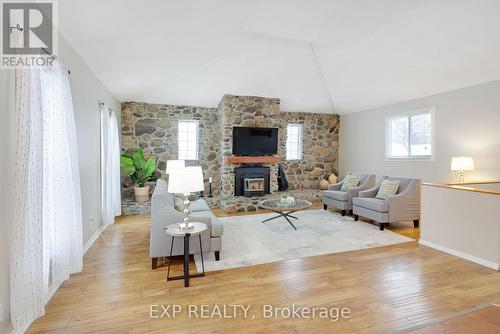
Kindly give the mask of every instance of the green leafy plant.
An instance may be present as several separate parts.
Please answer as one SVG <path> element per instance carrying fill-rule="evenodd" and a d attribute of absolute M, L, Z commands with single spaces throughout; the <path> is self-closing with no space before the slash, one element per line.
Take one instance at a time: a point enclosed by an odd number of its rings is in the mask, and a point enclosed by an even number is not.
<path fill-rule="evenodd" d="M 132 156 L 125 154 L 121 155 L 120 163 L 121 171 L 122 175 L 126 176 L 130 176 L 133 181 L 136 185 L 143 188 L 146 182 L 155 180 L 156 162 L 155 157 L 150 157 L 147 161 L 144 157 L 144 153 L 141 149 L 137 149 Z"/>

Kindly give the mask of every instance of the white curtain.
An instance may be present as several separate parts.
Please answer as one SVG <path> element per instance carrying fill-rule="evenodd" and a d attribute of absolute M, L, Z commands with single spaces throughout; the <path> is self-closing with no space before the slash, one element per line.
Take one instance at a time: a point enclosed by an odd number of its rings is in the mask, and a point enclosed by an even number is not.
<path fill-rule="evenodd" d="M 42 100 L 40 86 L 40 73 L 36 70 L 17 70 L 15 78 L 16 82 L 15 97 L 15 121 L 16 151 L 14 159 L 15 172 L 13 193 L 14 205 L 11 219 L 10 238 L 10 245 L 11 319 L 14 329 L 18 331 L 24 329 L 35 319 L 44 315 L 45 293 L 43 274 L 43 215 L 43 117 Z"/>
<path fill-rule="evenodd" d="M 78 164 L 76 133 L 69 82 L 67 72 L 61 65 L 56 64 L 50 69 L 16 70 L 16 121 L 17 144 L 15 160 L 16 179 L 14 193 L 15 205 L 11 231 L 11 318 L 16 331 L 22 331 L 35 319 L 44 314 L 44 306 L 52 294 L 69 275 L 82 269 L 83 248 L 79 169 Z"/>
<path fill-rule="evenodd" d="M 44 188 L 44 272 L 45 286 L 47 286 L 46 296 L 47 300 L 61 284 L 68 279 L 70 274 L 82 270 L 83 254 L 82 217 L 80 183 L 76 131 L 71 93 L 67 71 L 59 65 L 40 71 L 42 92 L 44 125 L 43 134 L 43 158 L 44 166 L 43 170 Z"/>
<path fill-rule="evenodd" d="M 121 215 L 120 159 L 120 149 L 118 123 L 116 113 L 101 103 L 101 148 L 102 170 L 102 207 L 103 221 L 105 225 L 114 224 L 114 217 Z"/>

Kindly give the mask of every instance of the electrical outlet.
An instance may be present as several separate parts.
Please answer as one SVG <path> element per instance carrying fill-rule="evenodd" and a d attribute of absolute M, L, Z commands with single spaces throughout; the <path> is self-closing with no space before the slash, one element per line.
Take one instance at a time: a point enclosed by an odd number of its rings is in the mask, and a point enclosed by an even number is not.
<path fill-rule="evenodd" d="M 93 230 L 96 226 L 96 222 L 94 218 L 92 217 L 90 217 L 90 225 Z"/>

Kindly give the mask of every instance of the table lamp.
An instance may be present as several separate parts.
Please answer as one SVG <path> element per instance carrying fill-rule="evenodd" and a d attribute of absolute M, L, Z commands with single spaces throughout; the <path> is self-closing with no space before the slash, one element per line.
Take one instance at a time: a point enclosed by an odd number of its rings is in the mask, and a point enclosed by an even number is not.
<path fill-rule="evenodd" d="M 463 183 L 464 181 L 464 171 L 467 171 L 474 170 L 474 162 L 472 157 L 453 157 L 451 163 L 451 170 L 454 171 L 458 171 L 459 173 L 459 183 Z"/>
<path fill-rule="evenodd" d="M 189 223 L 189 211 L 190 201 L 189 199 L 190 193 L 204 190 L 203 174 L 200 166 L 192 166 L 194 167 L 189 167 L 173 169 L 169 175 L 168 192 L 171 193 L 180 193 L 184 194 L 184 210 L 183 212 L 185 216 L 184 221 L 179 226 L 180 229 L 188 229 L 193 227 L 193 224 Z"/>
<path fill-rule="evenodd" d="M 174 169 L 185 168 L 185 160 L 167 160 L 166 167 L 166 174 L 170 174 Z"/>

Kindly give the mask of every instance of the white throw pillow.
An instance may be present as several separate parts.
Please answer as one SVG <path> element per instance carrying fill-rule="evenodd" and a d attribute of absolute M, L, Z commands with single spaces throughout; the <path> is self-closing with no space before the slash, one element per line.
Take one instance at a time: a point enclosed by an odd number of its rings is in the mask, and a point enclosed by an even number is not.
<path fill-rule="evenodd" d="M 360 176 L 348 175 L 344 180 L 341 187 L 340 191 L 347 191 L 350 189 L 357 187 L 360 181 Z"/>
<path fill-rule="evenodd" d="M 401 181 L 397 180 L 383 180 L 376 196 L 376 198 L 382 199 L 386 199 L 386 198 L 395 196 L 399 187 Z"/>

